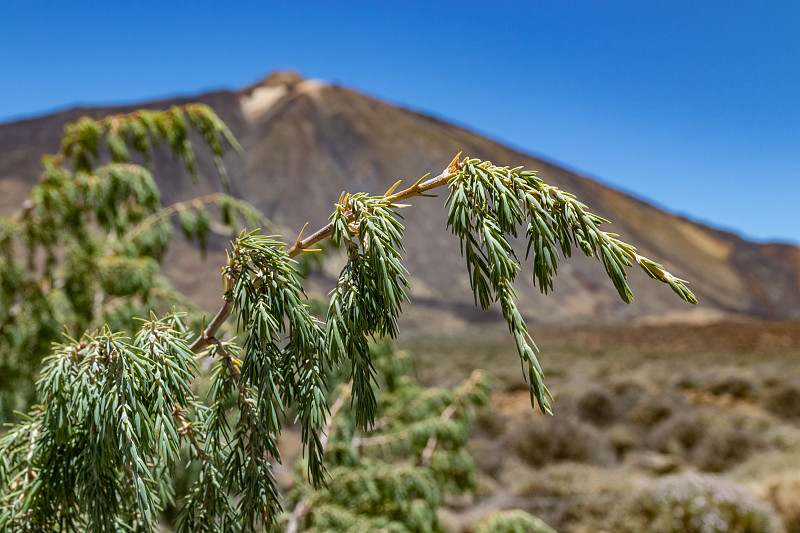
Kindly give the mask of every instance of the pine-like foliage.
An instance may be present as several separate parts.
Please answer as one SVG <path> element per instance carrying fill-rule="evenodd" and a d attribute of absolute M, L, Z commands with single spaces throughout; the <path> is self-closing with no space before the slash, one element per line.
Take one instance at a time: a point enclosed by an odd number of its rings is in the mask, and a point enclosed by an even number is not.
<path fill-rule="evenodd" d="M 550 400 L 529 331 L 517 308 L 514 283 L 523 263 L 509 241 L 524 231 L 534 281 L 544 293 L 551 289 L 559 258 L 578 250 L 599 259 L 624 301 L 630 301 L 626 267 L 637 264 L 651 277 L 666 283 L 685 301 L 696 301 L 680 280 L 598 226 L 605 223 L 570 195 L 543 183 L 534 173 L 457 156 L 437 177 L 420 179 L 409 188 L 395 193 L 398 183 L 383 195 L 342 194 L 328 225 L 289 246 L 279 237 L 243 231 L 231 244 L 223 274 L 224 304 L 193 340 L 176 312 L 133 324 L 135 313 L 156 307 L 157 297 L 178 298 L 157 273 L 175 214 L 184 232 L 202 242 L 210 227 L 207 205 L 215 202 L 226 223 L 251 222 L 255 211 L 224 193 L 163 209 L 155 183 L 146 168 L 131 162 L 131 150 L 148 158 L 153 144 L 166 143 L 191 173 L 196 169 L 188 132 L 193 127 L 219 160 L 225 143 L 237 146 L 224 125 L 206 106 L 186 106 L 163 112 L 138 112 L 97 121 L 84 119 L 66 129 L 61 152 L 46 159 L 42 177 L 19 216 L 2 220 L 0 239 L 0 349 L 5 380 L 34 375 L 36 355 L 50 348 L 35 389 L 39 405 L 0 438 L 0 531 L 156 531 L 162 510 L 177 507 L 176 531 L 254 531 L 278 525 L 281 508 L 271 469 L 279 457 L 278 440 L 287 417 L 300 425 L 309 481 L 315 489 L 341 478 L 347 491 L 346 469 L 325 470 L 326 434 L 330 416 L 326 376 L 342 370 L 348 377 L 350 426 L 339 425 L 333 443 L 381 426 L 388 435 L 401 433 L 403 402 L 396 402 L 397 414 L 375 394 L 379 377 L 368 342 L 382 336 L 395 337 L 408 283 L 402 261 L 403 226 L 398 211 L 405 201 L 441 186 L 449 187 L 447 226 L 460 240 L 477 306 L 500 305 L 531 387 L 531 402 L 550 413 Z M 410 501 L 386 504 L 386 512 L 364 520 L 393 520 L 398 513 L 411 513 L 417 528 L 434 524 L 429 509 L 460 468 L 463 453 L 445 459 L 434 446 L 419 457 L 426 470 L 407 463 L 391 470 Z M 332 290 L 324 322 L 310 313 L 296 257 L 326 239 L 344 250 L 348 260 Z M 457 449 L 463 439 L 456 418 L 435 428 L 410 424 L 407 441 L 376 447 L 376 454 L 415 449 L 424 437 Z M 235 314 L 239 343 L 217 337 L 230 315 Z M 371 457 L 367 452 L 351 456 L 332 450 L 343 467 Z M 437 401 L 458 411 L 470 396 L 441 398 Z M 49 348 L 64 325 L 77 339 Z M 381 498 L 389 494 L 377 476 L 371 486 Z M 201 398 L 196 391 L 208 382 L 208 392 Z M 386 383 L 391 392 L 405 389 Z"/>
<path fill-rule="evenodd" d="M 466 449 L 473 407 L 487 404 L 489 389 L 483 376 L 478 370 L 466 381 L 452 390 L 438 387 L 424 388 L 413 378 L 412 363 L 407 353 L 394 351 L 389 343 L 371 346 L 370 355 L 379 375 L 380 393 L 377 397 L 377 407 L 380 417 L 369 431 L 363 431 L 356 422 L 358 405 L 352 399 L 352 384 L 341 385 L 339 396 L 332 406 L 324 460 L 329 474 L 327 488 L 315 490 L 305 479 L 304 468 L 298 468 L 295 490 L 291 496 L 292 512 L 286 516 L 286 533 L 335 531 L 344 532 L 383 531 L 397 533 L 422 533 L 440 531 L 435 511 L 443 504 L 445 494 L 457 495 L 475 489 L 474 465 Z"/>
<path fill-rule="evenodd" d="M 499 511 L 491 514 L 476 527 L 475 533 L 557 533 L 540 519 L 522 511 L 518 510 L 512 510 L 510 511 Z"/>
<path fill-rule="evenodd" d="M 177 218 L 184 234 L 204 246 L 211 226 L 210 206 L 221 213 L 223 222 L 239 231 L 240 224 L 257 225 L 259 216 L 252 207 L 221 192 L 166 207 L 162 206 L 161 195 L 148 167 L 130 162 L 135 155 L 147 162 L 155 146 L 165 143 L 193 176 L 197 173 L 190 133 L 193 129 L 211 148 L 221 170 L 223 186 L 228 182 L 220 162 L 224 144 L 239 148 L 227 128 L 206 105 L 187 105 L 162 112 L 146 111 L 117 115 L 98 121 L 86 118 L 66 127 L 60 152 L 43 158 L 44 171 L 18 214 L 0 221 L 0 420 L 8 417 L 13 409 L 25 409 L 32 399 L 24 394 L 32 389 L 32 382 L 41 360 L 65 330 L 78 337 L 86 330 L 107 324 L 113 329 L 133 330 L 132 316 L 147 316 L 151 308 L 167 309 L 185 302 L 159 274 L 159 264 L 174 230 L 170 218 Z"/>

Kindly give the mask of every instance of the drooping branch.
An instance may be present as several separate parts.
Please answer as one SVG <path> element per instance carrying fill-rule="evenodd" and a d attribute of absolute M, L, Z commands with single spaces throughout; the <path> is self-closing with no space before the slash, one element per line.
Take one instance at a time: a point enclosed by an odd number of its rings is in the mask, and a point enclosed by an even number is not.
<path fill-rule="evenodd" d="M 657 263 L 637 253 L 634 247 L 617 239 L 615 235 L 596 228 L 606 220 L 585 211 L 585 206 L 569 194 L 540 181 L 533 172 L 523 172 L 505 167 L 494 167 L 491 163 L 468 159 L 460 160 L 460 152 L 439 175 L 429 178 L 426 174 L 410 187 L 398 192 L 394 192 L 400 182 L 395 183 L 383 196 L 375 198 L 381 205 L 391 208 L 406 207 L 398 202 L 418 196 L 428 196 L 427 191 L 448 184 L 465 177 L 486 182 L 468 195 L 478 195 L 468 201 L 473 203 L 476 198 L 485 195 L 487 188 L 496 187 L 499 195 L 494 201 L 500 201 L 504 205 L 494 205 L 495 209 L 516 211 L 515 219 L 525 220 L 519 209 L 531 209 L 529 233 L 532 243 L 536 243 L 542 253 L 535 254 L 535 276 L 539 279 L 542 290 L 546 292 L 555 269 L 554 245 L 559 244 L 565 257 L 571 254 L 570 242 L 574 242 L 586 255 L 595 256 L 603 263 L 625 302 L 630 301 L 630 292 L 625 282 L 624 266 L 638 265 L 650 277 L 668 284 L 681 298 L 690 303 L 697 303 L 696 298 L 686 286 L 684 281 L 674 276 Z M 287 258 L 294 258 L 304 252 L 318 251 L 313 246 L 334 234 L 334 220 L 303 239 L 303 230 L 293 245 L 286 250 Z M 195 353 L 202 351 L 231 313 L 231 301 L 226 299 L 210 324 L 191 345 Z M 513 311 L 513 290 L 503 299 L 513 319 L 518 314 Z M 354 221 L 353 213 L 345 212 L 348 222 Z M 482 306 L 488 305 L 490 299 L 482 297 Z M 469 249 L 474 242 L 466 242 Z"/>
<path fill-rule="evenodd" d="M 399 202 L 417 196 L 426 196 L 427 191 L 446 184 L 449 180 L 459 169 L 460 152 L 445 170 L 435 177 L 426 180 L 428 175 L 424 176 L 413 185 L 405 190 L 392 194 L 399 181 L 384 194 L 384 202 L 388 205 L 395 205 Z M 233 305 L 233 299 L 225 296 L 223 304 L 209 324 L 200 334 L 190 347 L 193 352 L 197 354 L 203 351 L 209 344 L 219 329 L 230 316 Z M 311 235 L 303 239 L 298 238 L 295 243 L 285 252 L 289 258 L 294 258 L 302 253 L 310 250 L 316 244 L 332 235 L 333 229 L 332 221 L 316 231 Z M 226 294 L 232 287 L 232 281 L 226 278 L 224 290 Z"/>

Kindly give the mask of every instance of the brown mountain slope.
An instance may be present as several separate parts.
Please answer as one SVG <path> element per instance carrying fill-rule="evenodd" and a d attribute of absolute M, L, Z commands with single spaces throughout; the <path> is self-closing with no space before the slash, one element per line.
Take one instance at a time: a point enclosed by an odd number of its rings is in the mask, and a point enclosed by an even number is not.
<path fill-rule="evenodd" d="M 620 302 L 597 261 L 576 257 L 561 264 L 554 294 L 543 298 L 527 279 L 520 286 L 520 308 L 531 318 L 539 322 L 600 323 L 668 316 L 681 319 L 739 314 L 770 318 L 800 317 L 800 248 L 783 245 L 757 245 L 731 234 L 693 223 L 547 162 L 513 150 L 440 120 L 381 102 L 348 89 L 301 78 L 290 73 L 279 73 L 238 93 L 219 92 L 183 99 L 118 108 L 76 109 L 44 117 L 0 125 L 0 212 L 7 214 L 14 209 L 38 173 L 38 155 L 56 149 L 62 125 L 84 114 L 99 116 L 136 107 L 158 108 L 181 101 L 194 100 L 208 103 L 224 118 L 246 150 L 243 156 L 229 155 L 226 160 L 236 195 L 252 201 L 281 227 L 299 229 L 307 220 L 312 228 L 324 224 L 342 190 L 381 193 L 400 177 L 410 184 L 426 172 L 438 173 L 458 151 L 501 164 L 536 169 L 545 181 L 577 195 L 590 209 L 614 222 L 609 228 L 640 248 L 640 253 L 662 262 L 675 274 L 688 280 L 702 303 L 694 309 L 673 296 L 666 286 L 647 280 L 642 272 L 630 272 L 636 301 L 630 307 Z M 414 207 L 405 210 L 407 261 L 418 306 L 406 317 L 408 324 L 433 329 L 458 324 L 460 320 L 487 321 L 500 315 L 475 311 L 457 241 L 445 231 L 444 198 L 415 200 Z M 186 248 L 179 246 L 171 257 L 174 262 L 168 270 L 181 287 L 207 306 L 218 300 L 217 282 L 203 283 L 207 276 L 217 276 L 222 257 L 210 253 L 208 263 L 187 273 Z M 210 160 L 200 158 L 201 189 L 193 188 L 184 174 L 170 167 L 167 156 L 155 163 L 167 171 L 161 174 L 167 202 L 195 195 L 216 187 Z"/>

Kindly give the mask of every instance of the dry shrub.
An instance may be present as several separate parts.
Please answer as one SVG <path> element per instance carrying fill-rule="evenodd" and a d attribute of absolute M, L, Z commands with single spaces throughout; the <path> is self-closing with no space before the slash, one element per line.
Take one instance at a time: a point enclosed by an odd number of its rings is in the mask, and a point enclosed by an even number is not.
<path fill-rule="evenodd" d="M 767 480 L 764 484 L 761 493 L 762 498 L 769 502 L 777 511 L 781 517 L 788 533 L 800 533 L 800 472 L 791 472 L 791 473 L 775 476 Z"/>
<path fill-rule="evenodd" d="M 493 407 L 478 410 L 475 416 L 473 427 L 474 432 L 478 435 L 490 438 L 497 438 L 505 432 L 508 418 L 500 409 Z"/>
<path fill-rule="evenodd" d="M 519 505 L 526 501 L 526 510 L 541 517 L 559 531 L 597 531 L 606 519 L 613 504 L 634 489 L 632 478 L 622 470 L 568 462 L 548 466 L 531 474 L 517 484 L 514 490 Z"/>
<path fill-rule="evenodd" d="M 573 498 L 592 497 L 605 494 L 621 494 L 632 490 L 632 482 L 627 474 L 619 469 L 610 469 L 599 466 L 572 462 L 564 462 L 546 466 L 534 472 L 515 486 L 514 494 L 521 497 L 532 498 L 544 497 L 569 499 Z"/>
<path fill-rule="evenodd" d="M 629 424 L 616 424 L 606 430 L 606 435 L 611 445 L 618 457 L 622 457 L 630 451 L 641 447 L 645 434 L 640 428 Z"/>
<path fill-rule="evenodd" d="M 551 464 L 555 462 L 572 461 L 603 465 L 614 463 L 615 454 L 607 437 L 601 431 L 571 415 L 563 414 L 556 417 L 547 417 L 534 420 L 521 424 L 506 437 L 520 458 L 530 464 L 536 466 Z"/>
<path fill-rule="evenodd" d="M 610 390 L 621 412 L 625 413 L 651 395 L 647 387 L 637 380 L 629 378 L 625 379 L 619 379 L 611 384 Z"/>
<path fill-rule="evenodd" d="M 665 477 L 642 490 L 619 505 L 613 514 L 607 529 L 616 533 L 779 533 L 785 531 L 778 517 L 772 508 L 743 487 L 721 477 L 705 474 L 685 474 Z"/>
<path fill-rule="evenodd" d="M 716 368 L 700 372 L 694 372 L 681 376 L 675 384 L 680 388 L 708 392 L 718 396 L 725 395 L 740 399 L 749 398 L 755 396 L 757 379 L 754 373 L 737 368 Z"/>
<path fill-rule="evenodd" d="M 661 452 L 680 456 L 687 459 L 698 445 L 706 432 L 705 421 L 698 411 L 679 413 L 670 417 L 659 425 L 652 431 L 648 440 L 651 448 Z"/>
<path fill-rule="evenodd" d="M 760 421 L 725 414 L 721 412 L 707 410 L 703 411 L 698 410 L 673 416 L 653 430 L 648 439 L 652 448 L 664 453 L 676 455 L 692 463 L 702 470 L 712 472 L 723 472 L 743 462 L 756 452 L 766 449 L 769 445 L 764 433 L 766 429 Z"/>
<path fill-rule="evenodd" d="M 744 375 L 737 373 L 728 373 L 712 378 L 707 390 L 713 394 L 718 395 L 729 395 L 738 399 L 743 399 L 753 397 L 755 388 L 753 382 L 753 377 L 750 375 Z"/>
<path fill-rule="evenodd" d="M 755 453 L 766 448 L 767 444 L 762 434 L 739 428 L 728 428 L 715 431 L 711 431 L 706 434 L 692 455 L 693 462 L 703 470 L 711 472 L 723 472 L 741 463 Z"/>
<path fill-rule="evenodd" d="M 762 392 L 761 399 L 762 406 L 768 411 L 780 417 L 789 419 L 800 417 L 800 385 L 794 382 L 778 381 L 773 383 Z"/>
<path fill-rule="evenodd" d="M 800 446 L 796 446 L 792 448 L 779 448 L 771 449 L 763 453 L 755 454 L 726 474 L 744 483 L 757 483 L 762 481 L 767 478 L 781 475 L 787 472 L 800 472 Z"/>
<path fill-rule="evenodd" d="M 616 420 L 617 416 L 615 401 L 609 392 L 602 388 L 595 387 L 578 394 L 575 399 L 575 411 L 579 418 L 584 421 L 599 427 L 603 427 L 611 423 Z"/>
<path fill-rule="evenodd" d="M 643 399 L 628 412 L 627 421 L 637 424 L 646 428 L 651 428 L 660 423 L 679 411 L 684 411 L 690 407 L 682 396 L 673 392 L 665 392 L 660 394 L 649 396 Z"/>

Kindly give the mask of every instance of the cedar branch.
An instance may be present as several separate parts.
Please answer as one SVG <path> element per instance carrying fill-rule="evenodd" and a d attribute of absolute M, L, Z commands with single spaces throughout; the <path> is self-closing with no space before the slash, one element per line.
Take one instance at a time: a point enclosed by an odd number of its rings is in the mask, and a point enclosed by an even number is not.
<path fill-rule="evenodd" d="M 383 197 L 387 204 L 392 205 L 400 201 L 417 196 L 426 196 L 427 191 L 446 184 L 455 174 L 459 169 L 460 152 L 448 166 L 445 170 L 435 177 L 423 181 L 428 175 L 424 176 L 413 185 L 405 190 Z M 232 297 L 228 296 L 228 292 L 232 287 L 233 280 L 226 278 L 224 303 L 209 324 L 200 334 L 190 346 L 191 352 L 198 354 L 209 345 L 219 329 L 229 317 L 232 311 L 233 303 Z M 295 243 L 286 251 L 288 258 L 293 258 L 312 247 L 319 242 L 331 236 L 333 229 L 333 224 L 329 223 L 304 239 L 300 239 L 302 232 Z"/>

